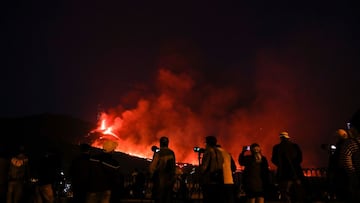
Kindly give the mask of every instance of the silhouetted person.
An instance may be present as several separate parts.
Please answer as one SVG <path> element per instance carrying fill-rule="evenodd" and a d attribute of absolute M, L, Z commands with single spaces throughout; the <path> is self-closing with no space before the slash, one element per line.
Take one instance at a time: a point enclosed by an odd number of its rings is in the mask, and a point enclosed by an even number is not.
<path fill-rule="evenodd" d="M 224 162 L 223 163 L 223 174 L 224 178 L 223 193 L 224 200 L 222 201 L 225 203 L 234 203 L 235 201 L 235 190 L 234 185 L 233 174 L 236 170 L 236 165 L 234 160 L 230 154 L 224 149 L 219 145 L 217 145 L 217 148 L 221 153 L 223 157 Z"/>
<path fill-rule="evenodd" d="M 206 145 L 204 153 L 202 157 L 200 166 L 199 167 L 201 179 L 201 183 L 203 194 L 203 202 L 206 203 L 213 203 L 211 202 L 217 203 L 222 202 L 224 198 L 224 194 L 222 190 L 224 185 L 223 166 L 224 160 L 221 151 L 216 147 L 217 143 L 216 137 L 212 136 L 207 136 L 205 139 L 205 143 Z"/>
<path fill-rule="evenodd" d="M 88 190 L 89 182 L 90 178 L 89 170 L 91 162 L 90 161 L 90 154 L 91 146 L 85 143 L 80 145 L 80 155 L 72 160 L 69 172 L 70 172 L 70 176 L 72 184 L 73 198 L 73 202 L 76 203 L 85 203 L 86 199 L 86 194 Z"/>
<path fill-rule="evenodd" d="M 146 179 L 145 175 L 143 171 L 140 171 L 136 168 L 135 168 L 131 175 L 132 175 L 132 189 L 134 197 L 141 198 L 143 198 L 144 195 L 143 192 L 145 185 Z"/>
<path fill-rule="evenodd" d="M 351 137 L 346 140 L 340 152 L 340 160 L 341 164 L 345 169 L 346 176 L 348 179 L 347 185 L 343 186 L 347 189 L 346 198 L 347 196 L 346 202 L 360 202 L 360 108 L 352 117 L 350 121 L 350 128 L 349 132 Z"/>
<path fill-rule="evenodd" d="M 150 164 L 149 168 L 149 172 L 153 182 L 153 191 L 152 196 L 156 203 L 170 203 L 172 200 L 172 191 L 174 184 L 176 176 L 175 177 L 176 169 L 176 161 L 174 152 L 168 147 L 169 143 L 169 138 L 164 136 L 160 138 L 160 150 L 154 152 L 153 158 Z"/>
<path fill-rule="evenodd" d="M 45 151 L 45 153 L 37 160 L 36 167 L 36 171 L 38 180 L 37 185 L 37 201 L 40 201 L 44 203 L 54 203 L 55 201 L 55 196 L 54 185 L 60 172 L 61 166 L 61 160 L 56 151 L 52 149 Z"/>
<path fill-rule="evenodd" d="M 269 176 L 270 174 L 268 162 L 265 156 L 262 155 L 260 145 L 254 142 L 250 147 L 250 155 L 244 155 L 248 151 L 247 146 L 243 147 L 242 151 L 239 156 L 238 160 L 240 165 L 244 166 L 243 177 L 243 181 L 244 189 L 246 194 L 247 202 L 250 203 L 263 203 L 265 199 L 265 195 L 267 188 L 269 184 Z"/>
<path fill-rule="evenodd" d="M 346 195 L 346 187 L 343 186 L 348 184 L 347 183 L 347 179 L 345 169 L 341 164 L 340 161 L 340 151 L 345 141 L 349 137 L 347 131 L 343 129 L 339 129 L 335 131 L 336 140 L 336 144 L 328 149 L 330 153 L 329 158 L 328 168 L 327 175 L 327 179 L 329 187 L 329 192 L 333 199 L 339 200 L 341 201 L 345 199 Z"/>
<path fill-rule="evenodd" d="M 294 143 L 290 141 L 290 137 L 287 132 L 281 132 L 279 136 L 281 141 L 273 147 L 271 162 L 277 166 L 277 171 L 276 175 L 279 186 L 280 191 L 282 200 L 290 203 L 293 198 L 295 201 L 302 201 L 305 195 L 302 186 L 304 179 L 304 177 L 301 165 L 302 161 L 302 152 L 298 144 Z M 291 196 L 290 190 L 292 189 L 295 194 Z"/>
<path fill-rule="evenodd" d="M 86 199 L 86 203 L 110 203 L 115 195 L 113 192 L 117 186 L 119 187 L 121 179 L 120 166 L 119 162 L 113 158 L 113 154 L 118 144 L 117 142 L 109 140 L 105 140 L 103 144 L 103 152 L 99 154 L 95 155 L 90 158 L 91 163 L 89 169 L 89 174 L 91 178 L 89 180 L 89 188 Z"/>
<path fill-rule="evenodd" d="M 7 199 L 7 203 L 18 203 L 23 201 L 24 199 L 25 185 L 27 181 L 28 181 L 30 177 L 29 162 L 28 156 L 25 153 L 25 151 L 24 146 L 19 146 L 18 150 L 16 154 L 16 155 L 11 158 L 8 173 L 8 182 Z"/>

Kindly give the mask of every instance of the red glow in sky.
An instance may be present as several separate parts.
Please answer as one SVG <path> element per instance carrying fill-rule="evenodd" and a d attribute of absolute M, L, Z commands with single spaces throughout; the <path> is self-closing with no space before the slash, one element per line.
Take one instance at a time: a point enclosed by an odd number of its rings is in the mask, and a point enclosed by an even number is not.
<path fill-rule="evenodd" d="M 159 69 L 157 77 L 157 94 L 143 96 L 139 95 L 136 107 L 132 109 L 126 109 L 120 105 L 103 113 L 99 122 L 99 128 L 103 127 L 106 120 L 106 128 L 111 127 L 111 132 L 119 138 L 114 137 L 119 143 L 117 150 L 130 154 L 148 158 L 152 157 L 151 145 L 158 145 L 158 141 L 161 136 L 168 136 L 170 140 L 169 147 L 175 151 L 177 162 L 198 163 L 197 155 L 193 150 L 194 146 L 204 147 L 204 138 L 208 135 L 215 135 L 218 139 L 218 143 L 231 153 L 236 162 L 242 147 L 256 142 L 260 144 L 264 155 L 270 160 L 272 146 L 278 142 L 278 132 L 287 130 L 294 141 L 299 143 L 304 153 L 304 165 L 308 167 L 316 167 L 320 156 L 313 156 L 309 155 L 318 149 L 312 149 L 306 144 L 306 140 L 310 138 L 315 142 L 317 141 L 316 135 L 317 126 L 309 126 L 299 125 L 307 115 L 301 105 L 307 103 L 305 91 L 299 85 L 297 78 L 301 72 L 291 72 L 287 69 L 286 64 L 280 64 L 273 58 L 259 56 L 259 62 L 255 80 L 259 81 L 256 85 L 256 97 L 244 106 L 242 99 L 246 97 L 241 90 L 241 86 L 234 86 L 216 87 L 207 83 L 200 87 L 191 75 L 166 69 Z M 310 129 L 314 134 L 304 134 Z M 99 145 L 98 141 L 92 145 Z M 322 110 L 317 108 L 317 112 Z"/>

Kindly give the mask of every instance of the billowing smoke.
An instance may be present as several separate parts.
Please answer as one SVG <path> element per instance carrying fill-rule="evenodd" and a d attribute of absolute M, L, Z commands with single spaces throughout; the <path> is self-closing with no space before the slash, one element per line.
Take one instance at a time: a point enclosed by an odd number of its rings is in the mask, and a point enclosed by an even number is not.
<path fill-rule="evenodd" d="M 102 116 L 115 134 L 119 136 L 119 151 L 151 158 L 152 156 L 151 145 L 158 145 L 158 141 L 161 136 L 168 136 L 170 140 L 170 148 L 175 150 L 177 162 L 197 163 L 197 155 L 193 150 L 194 146 L 204 147 L 204 138 L 208 135 L 215 135 L 218 139 L 218 143 L 231 153 L 236 162 L 242 147 L 254 143 L 259 143 L 265 156 L 270 160 L 273 145 L 279 142 L 278 134 L 282 131 L 288 131 L 293 141 L 299 144 L 303 151 L 304 160 L 303 167 L 323 167 L 327 162 L 327 152 L 320 149 L 321 142 L 328 141 L 332 131 L 341 126 L 332 126 L 331 109 L 337 101 L 327 102 L 331 95 L 331 90 L 325 87 L 337 78 L 333 76 L 323 74 L 325 67 L 317 67 L 316 60 L 306 58 L 306 54 L 299 53 L 299 49 L 293 49 L 284 47 L 280 49 L 259 49 L 253 55 L 250 63 L 235 65 L 230 69 L 217 68 L 206 71 L 196 71 L 198 66 L 207 66 L 197 60 L 202 57 L 184 48 L 181 54 L 170 49 L 165 49 L 166 54 L 161 58 L 154 85 L 149 85 L 133 91 L 124 96 L 118 107 L 107 110 Z M 335 53 L 328 53 L 326 57 L 330 56 Z M 316 79 L 323 76 L 322 80 Z"/>
<path fill-rule="evenodd" d="M 218 139 L 219 144 L 229 151 L 236 161 L 242 147 L 256 142 L 261 145 L 264 155 L 270 159 L 272 146 L 278 142 L 278 133 L 287 129 L 292 137 L 301 140 L 300 134 L 293 130 L 300 119 L 296 116 L 303 110 L 294 95 L 297 87 L 293 79 L 298 75 L 286 73 L 286 69 L 270 60 L 263 59 L 265 64 L 259 64 L 260 68 L 256 75 L 258 82 L 256 86 L 256 95 L 249 95 L 253 98 L 244 97 L 240 87 L 233 86 L 217 87 L 210 84 L 199 85 L 196 80 L 186 73 L 176 73 L 168 69 L 159 69 L 157 79 L 157 94 L 140 97 L 135 108 L 131 109 L 126 109 L 122 106 L 110 110 L 102 115 L 102 119 L 106 120 L 106 125 L 112 127 L 112 131 L 120 137 L 118 150 L 124 152 L 151 158 L 152 153 L 150 149 L 152 145 L 158 145 L 158 141 L 161 136 L 168 136 L 170 140 L 170 148 L 174 149 L 178 162 L 197 163 L 197 155 L 193 151 L 194 146 L 204 147 L 204 138 L 208 135 L 215 135 Z M 252 102 L 243 102 L 244 98 Z"/>

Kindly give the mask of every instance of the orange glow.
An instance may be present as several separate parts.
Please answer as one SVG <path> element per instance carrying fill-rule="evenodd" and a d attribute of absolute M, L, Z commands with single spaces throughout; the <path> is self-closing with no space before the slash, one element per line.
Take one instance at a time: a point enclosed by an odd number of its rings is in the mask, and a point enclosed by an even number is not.
<path fill-rule="evenodd" d="M 103 140 L 108 139 L 118 142 L 118 146 L 115 151 L 122 152 L 134 156 L 151 160 L 153 153 L 151 150 L 151 146 L 159 144 L 156 143 L 152 143 L 145 146 L 141 144 L 132 143 L 132 140 L 125 140 L 121 139 L 121 135 L 119 136 L 113 131 L 118 132 L 123 131 L 122 126 L 123 119 L 116 117 L 113 121 L 109 122 L 107 120 L 110 116 L 103 112 L 100 119 L 98 128 L 92 131 L 92 133 L 98 133 L 99 136 L 92 144 L 93 147 L 102 148 Z M 186 163 L 178 163 L 177 165 L 181 168 L 189 164 L 194 164 L 198 163 L 196 155 L 193 160 L 188 158 Z M 113 126 L 107 125 L 107 123 L 113 123 Z"/>
<path fill-rule="evenodd" d="M 318 163 L 328 157 L 315 150 L 320 150 L 320 144 L 316 145 L 319 126 L 302 125 L 301 123 L 317 119 L 316 115 L 308 117 L 303 109 L 298 108 L 299 99 L 306 97 L 296 92 L 297 86 L 295 79 L 297 75 L 288 73 L 287 77 L 282 77 L 284 68 L 277 64 L 273 64 L 274 68 L 268 69 L 272 62 L 267 59 L 260 65 L 265 68 L 255 75 L 260 81 L 255 85 L 256 91 L 256 97 L 248 93 L 248 90 L 239 86 L 224 86 L 218 87 L 208 84 L 197 85 L 196 79 L 185 73 L 175 73 L 167 69 L 159 69 L 156 85 L 156 94 L 145 93 L 137 91 L 131 92 L 119 102 L 125 104 L 103 111 L 98 119 L 98 127 L 93 131 L 99 134 L 98 138 L 93 142 L 92 146 L 101 148 L 103 139 L 111 139 L 118 142 L 117 151 L 148 159 L 153 157 L 152 146 L 159 146 L 159 139 L 163 136 L 169 137 L 169 148 L 173 149 L 178 163 L 187 163 L 197 165 L 199 161 L 198 153 L 193 151 L 193 146 L 204 147 L 205 136 L 215 135 L 220 145 L 231 154 L 238 166 L 238 157 L 243 147 L 256 142 L 260 144 L 263 155 L 267 158 L 271 168 L 275 169 L 271 162 L 272 147 L 280 141 L 278 135 L 282 131 L 287 130 L 292 140 L 299 144 L 303 151 L 303 167 L 323 167 Z M 273 74 L 279 72 L 278 78 L 268 76 Z M 133 106 L 126 109 L 124 106 Z"/>

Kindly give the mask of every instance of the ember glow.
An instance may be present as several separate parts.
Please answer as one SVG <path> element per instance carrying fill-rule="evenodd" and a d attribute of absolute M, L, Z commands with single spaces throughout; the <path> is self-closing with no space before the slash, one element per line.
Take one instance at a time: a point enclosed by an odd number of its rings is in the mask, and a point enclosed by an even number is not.
<path fill-rule="evenodd" d="M 140 146 L 137 146 L 131 143 L 127 143 L 119 136 L 113 131 L 119 132 L 121 131 L 122 123 L 122 119 L 120 118 L 116 118 L 111 122 L 107 122 L 110 118 L 105 112 L 101 113 L 101 118 L 99 121 L 99 127 L 91 132 L 92 133 L 97 133 L 99 136 L 92 144 L 93 147 L 102 148 L 102 144 L 103 140 L 108 139 L 118 142 L 118 146 L 115 151 L 120 151 L 126 153 L 130 155 L 139 157 L 144 158 L 150 158 L 151 154 L 149 151 L 150 150 L 146 150 L 136 149 Z M 107 124 L 107 123 L 112 123 L 108 125 Z"/>
<path fill-rule="evenodd" d="M 115 138 L 119 139 L 119 137 L 114 133 L 113 133 L 112 129 L 113 131 L 112 127 L 107 127 L 106 125 L 106 121 L 105 119 L 101 121 L 101 125 L 100 129 L 103 134 L 106 135 L 111 135 Z"/>
<path fill-rule="evenodd" d="M 99 132 L 99 136 L 92 145 L 99 148 L 104 138 L 118 141 L 117 151 L 144 158 L 152 158 L 153 153 L 150 148 L 155 145 L 159 146 L 159 137 L 168 136 L 170 140 L 169 147 L 174 150 L 177 162 L 195 164 L 199 163 L 198 154 L 192 150 L 194 146 L 204 147 L 204 138 L 209 135 L 215 135 L 218 139 L 218 143 L 224 148 L 231 153 L 236 162 L 243 146 L 256 142 L 260 144 L 263 153 L 268 159 L 270 164 L 272 146 L 279 142 L 278 133 L 284 130 L 289 131 L 290 137 L 302 147 L 304 155 L 304 167 L 318 167 L 319 157 L 308 154 L 314 153 L 304 144 L 308 143 L 306 137 L 301 137 L 310 129 L 316 133 L 316 126 L 297 126 L 304 114 L 297 106 L 298 99 L 304 95 L 297 93 L 296 74 L 287 73 L 287 77 L 268 77 L 269 74 L 273 75 L 277 72 L 283 72 L 282 67 L 275 66 L 269 73 L 267 68 L 256 75 L 262 81 L 256 84 L 257 95 L 248 95 L 249 91 L 240 86 L 224 86 L 218 87 L 208 84 L 197 85 L 197 79 L 189 74 L 176 72 L 166 69 L 160 69 L 157 78 L 157 89 L 154 94 L 143 94 L 131 93 L 133 99 L 136 94 L 134 108 L 128 109 L 121 105 L 103 112 L 99 119 L 98 128 L 93 132 Z M 311 136 L 314 144 L 317 136 L 308 135 L 307 137 Z M 321 159 L 326 159 L 326 152 Z M 266 66 L 270 65 L 266 61 Z"/>

